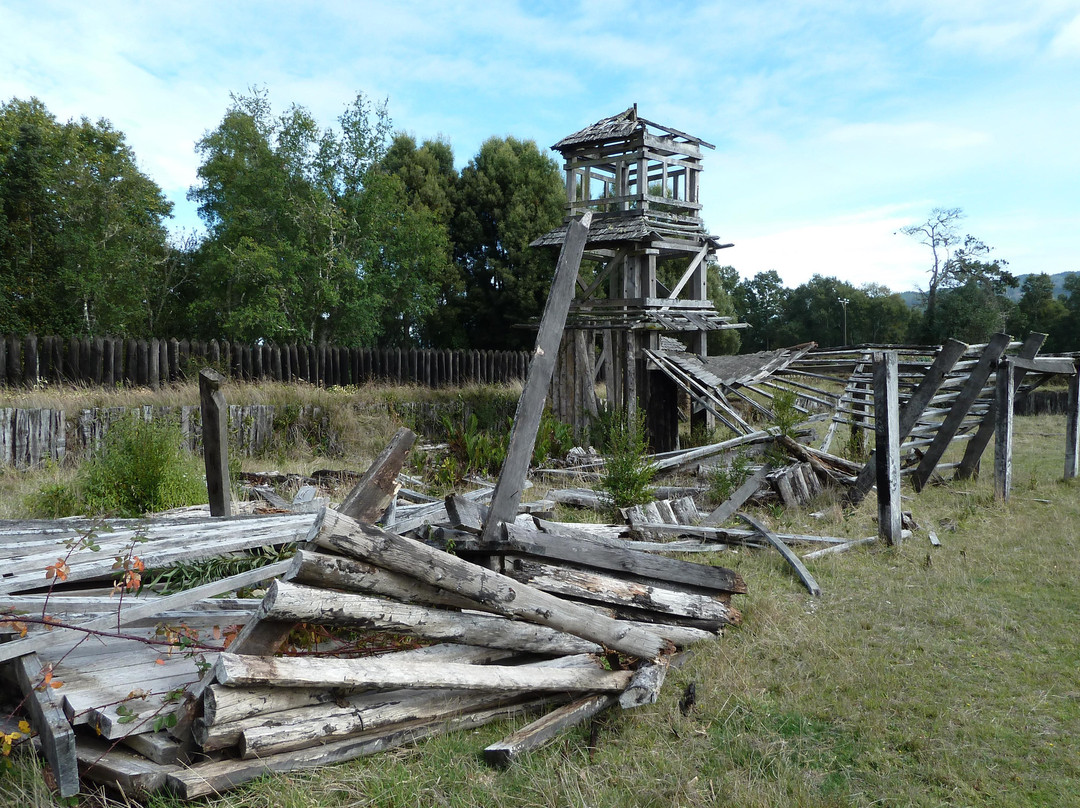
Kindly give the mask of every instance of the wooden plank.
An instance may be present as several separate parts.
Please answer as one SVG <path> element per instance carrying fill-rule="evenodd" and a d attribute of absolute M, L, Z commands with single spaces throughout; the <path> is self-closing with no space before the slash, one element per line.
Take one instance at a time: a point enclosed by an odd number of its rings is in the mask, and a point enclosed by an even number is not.
<path fill-rule="evenodd" d="M 874 352 L 874 384 L 875 460 L 876 470 L 878 523 L 879 535 L 891 546 L 898 546 L 901 542 L 900 446 L 898 402 L 898 378 L 897 355 L 895 351 Z"/>
<path fill-rule="evenodd" d="M 821 590 L 816 581 L 799 558 L 777 536 L 756 520 L 744 513 L 739 513 L 740 517 L 749 524 L 778 551 L 795 571 L 812 596 L 821 596 Z"/>
<path fill-rule="evenodd" d="M 407 662 L 377 658 L 345 659 L 307 657 L 258 657 L 225 653 L 220 654 L 215 669 L 217 682 L 227 686 L 267 685 L 274 687 L 346 687 L 397 688 L 410 687 L 474 690 L 497 692 L 543 691 L 623 691 L 632 676 L 630 671 L 609 671 L 593 669 L 563 669 L 518 667 L 498 665 L 474 665 L 445 662 Z"/>
<path fill-rule="evenodd" d="M 979 461 L 996 430 L 996 400 L 990 406 L 983 417 L 975 434 L 967 443 L 963 457 L 954 474 L 956 479 L 968 479 L 978 474 Z M 1033 332 L 1028 335 L 1020 349 L 1017 356 L 1012 359 L 1015 373 L 1014 385 L 1017 389 L 1024 379 L 1025 373 L 1034 367 L 1023 367 L 1024 360 L 1034 360 L 1048 335 L 1037 332 Z M 1072 360 L 1064 360 L 1067 365 L 1072 366 Z"/>
<path fill-rule="evenodd" d="M 912 475 L 912 483 L 916 491 L 921 491 L 929 480 L 931 475 L 980 393 L 995 364 L 1008 346 L 1010 339 L 1008 335 L 998 333 L 993 336 L 982 353 L 976 365 L 972 370 L 944 420 L 938 428 L 931 443 L 926 450 L 916 470 Z"/>
<path fill-rule="evenodd" d="M 618 625 L 616 621 L 599 617 L 590 610 L 570 604 L 554 596 L 535 590 L 509 578 L 417 542 L 352 520 L 329 509 L 315 542 L 319 546 L 365 560 L 391 570 L 408 574 L 428 583 L 478 601 L 490 610 L 506 616 L 517 617 L 564 631 L 634 656 L 653 658 L 671 650 L 669 644 L 653 634 Z"/>
<path fill-rule="evenodd" d="M 500 537 L 498 526 L 500 522 L 511 521 L 516 514 L 534 449 L 537 431 L 545 403 L 577 276 L 593 213 L 586 211 L 579 220 L 569 222 L 566 238 L 558 260 L 551 288 L 542 318 L 528 375 L 516 410 L 506 457 L 493 495 L 490 513 L 482 535 L 487 542 L 497 542 Z"/>
<path fill-rule="evenodd" d="M 391 503 L 399 487 L 397 476 L 417 435 L 407 428 L 401 427 L 396 433 L 390 442 L 375 460 L 338 508 L 339 512 L 359 521 L 374 522 L 379 518 Z"/>
<path fill-rule="evenodd" d="M 78 764 L 73 730 L 61 705 L 61 698 L 55 689 L 44 685 L 45 671 L 37 654 L 31 653 L 15 659 L 13 665 L 16 677 L 23 696 L 23 703 L 40 741 L 43 754 L 52 771 L 61 797 L 68 798 L 77 795 L 80 789 Z"/>
<path fill-rule="evenodd" d="M 175 594 L 162 597 L 124 609 L 119 616 L 112 614 L 86 621 L 69 628 L 55 628 L 50 632 L 30 636 L 0 645 L 0 662 L 56 645 L 62 637 L 78 636 L 84 630 L 107 630 L 115 628 L 117 624 L 124 625 L 137 619 L 152 616 L 168 609 L 185 606 L 199 600 L 239 589 L 284 573 L 292 561 L 282 561 Z"/>
<path fill-rule="evenodd" d="M 565 731 L 580 724 L 614 705 L 618 700 L 617 696 L 609 694 L 591 694 L 559 707 L 494 744 L 489 745 L 484 751 L 484 760 L 491 765 L 504 768 L 527 752 L 535 750 Z"/>
<path fill-rule="evenodd" d="M 163 787 L 168 776 L 183 771 L 182 766 L 157 764 L 139 755 L 88 734 L 80 734 L 77 745 L 77 755 L 82 776 L 86 779 L 119 790 L 126 795 L 134 798 L 145 797 Z"/>
<path fill-rule="evenodd" d="M 879 540 L 877 536 L 873 536 L 845 542 L 808 553 L 802 557 L 803 562 L 830 555 L 844 553 L 856 547 L 867 545 L 875 543 Z"/>

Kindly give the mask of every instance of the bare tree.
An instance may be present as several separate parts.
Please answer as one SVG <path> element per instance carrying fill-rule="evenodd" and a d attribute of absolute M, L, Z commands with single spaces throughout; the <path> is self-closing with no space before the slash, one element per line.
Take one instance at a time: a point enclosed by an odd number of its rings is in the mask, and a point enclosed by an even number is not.
<path fill-rule="evenodd" d="M 917 239 L 920 243 L 930 247 L 933 258 L 926 295 L 926 308 L 925 321 L 929 327 L 933 325 L 936 308 L 938 289 L 947 279 L 954 251 L 961 240 L 958 230 L 958 224 L 965 215 L 961 208 L 934 208 L 926 221 L 902 228 L 900 232 Z"/>

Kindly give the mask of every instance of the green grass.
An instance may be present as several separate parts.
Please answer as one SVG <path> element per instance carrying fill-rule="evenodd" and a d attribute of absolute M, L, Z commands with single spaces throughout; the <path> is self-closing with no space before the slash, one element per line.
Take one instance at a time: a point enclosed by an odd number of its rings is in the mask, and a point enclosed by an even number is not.
<path fill-rule="evenodd" d="M 260 780 L 205 803 L 216 808 L 327 808 L 341 806 L 702 806 L 1080 806 L 1080 646 L 1075 639 L 1080 590 L 1080 484 L 1060 482 L 1064 455 L 1063 418 L 1043 417 L 1017 420 L 1013 500 L 1006 506 L 992 502 L 992 479 L 928 489 L 904 502 L 922 528 L 898 549 L 857 550 L 809 564 L 825 595 L 811 599 L 775 552 L 741 550 L 714 559 L 743 573 L 751 594 L 736 600 L 745 622 L 722 639 L 699 648 L 683 668 L 671 673 L 657 705 L 606 716 L 589 751 L 590 727 L 579 728 L 505 772 L 490 771 L 480 760 L 481 749 L 523 723 L 524 719 L 430 740 L 418 746 L 334 767 Z M 824 522 L 787 512 L 771 519 L 776 526 L 850 537 L 873 535 L 873 497 L 852 513 L 826 503 Z M 697 706 L 686 717 L 676 703 L 691 680 L 697 685 Z M 156 808 L 179 808 L 181 801 L 159 796 L 149 803 Z M 931 548 L 925 530 L 935 528 L 943 546 Z"/>

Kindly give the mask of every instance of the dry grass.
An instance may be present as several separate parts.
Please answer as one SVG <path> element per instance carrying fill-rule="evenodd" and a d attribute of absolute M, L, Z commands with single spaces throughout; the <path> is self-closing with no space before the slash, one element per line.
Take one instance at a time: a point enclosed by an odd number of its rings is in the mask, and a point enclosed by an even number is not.
<path fill-rule="evenodd" d="M 1016 494 L 1007 506 L 993 503 L 990 479 L 929 489 L 905 502 L 923 528 L 897 550 L 878 548 L 819 559 L 811 568 L 826 594 L 810 599 L 776 553 L 746 550 L 717 557 L 715 562 L 740 569 L 752 593 L 740 601 L 745 623 L 722 640 L 700 647 L 684 668 L 672 673 L 658 704 L 630 712 L 612 712 L 596 730 L 593 751 L 588 727 L 577 730 L 504 772 L 492 772 L 479 760 L 480 749 L 511 731 L 507 723 L 438 738 L 411 748 L 313 772 L 268 778 L 207 802 L 216 808 L 321 808 L 353 806 L 869 806 L 1063 806 L 1080 804 L 1080 690 L 1075 626 L 1080 603 L 1080 487 L 1060 481 L 1064 453 L 1063 418 L 1019 419 L 1016 437 Z M 798 514 L 768 515 L 781 528 L 855 537 L 874 534 L 872 499 L 850 514 L 825 501 L 826 520 L 815 521 Z M 676 702 L 690 681 L 697 683 L 698 704 L 688 717 L 680 714 Z M 178 808 L 181 802 L 158 796 L 149 803 L 156 808 Z M 936 529 L 943 546 L 931 548 L 925 528 Z"/>

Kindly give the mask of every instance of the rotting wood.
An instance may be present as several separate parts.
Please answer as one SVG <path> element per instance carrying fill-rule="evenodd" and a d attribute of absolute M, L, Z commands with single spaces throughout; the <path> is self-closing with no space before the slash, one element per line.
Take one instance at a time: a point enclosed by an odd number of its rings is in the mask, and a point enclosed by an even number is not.
<path fill-rule="evenodd" d="M 700 523 L 705 526 L 721 525 L 733 516 L 761 487 L 767 476 L 772 471 L 771 467 L 767 464 L 760 468 L 740 485 L 727 500 L 706 516 Z"/>
<path fill-rule="evenodd" d="M 579 219 L 569 222 L 565 240 L 556 265 L 555 274 L 542 317 L 528 374 L 513 421 L 507 453 L 494 492 L 489 516 L 483 535 L 486 541 L 495 542 L 499 539 L 499 523 L 513 519 L 525 484 L 539 426 L 558 352 L 593 214 L 587 210 Z"/>
<path fill-rule="evenodd" d="M 667 674 L 669 667 L 669 659 L 653 663 L 646 663 L 638 669 L 624 691 L 619 697 L 619 704 L 624 710 L 655 703 L 659 697 L 659 693 Z"/>
<path fill-rule="evenodd" d="M 614 705 L 618 700 L 617 696 L 609 694 L 592 694 L 555 709 L 496 743 L 488 746 L 484 751 L 484 759 L 488 764 L 503 768 L 522 755 L 540 747 L 566 730 L 580 724 Z"/>
<path fill-rule="evenodd" d="M 602 652 L 602 646 L 547 627 L 510 620 L 502 616 L 464 613 L 354 594 L 327 591 L 276 580 L 269 588 L 264 602 L 268 619 L 324 625 L 359 626 L 376 630 L 408 633 L 426 639 L 553 655 Z"/>
<path fill-rule="evenodd" d="M 80 791 L 78 765 L 74 732 L 61 706 L 62 697 L 45 683 L 45 671 L 37 654 L 29 653 L 13 660 L 14 670 L 32 726 L 37 733 L 46 760 L 53 773 L 60 796 L 65 799 L 77 795 Z"/>
<path fill-rule="evenodd" d="M 746 584 L 738 573 L 727 568 L 702 565 L 630 550 L 619 551 L 597 545 L 582 547 L 560 537 L 507 524 L 506 550 L 542 558 L 555 559 L 578 565 L 640 576 L 644 578 L 732 593 L 746 593 Z"/>
<path fill-rule="evenodd" d="M 742 621 L 738 611 L 712 597 L 660 586 L 623 580 L 591 571 L 579 570 L 515 558 L 507 566 L 507 574 L 541 590 L 572 598 L 617 606 L 628 606 L 643 610 L 736 624 Z"/>
<path fill-rule="evenodd" d="M 215 668 L 217 681 L 227 686 L 266 685 L 277 687 L 361 687 L 383 688 L 422 687 L 510 692 L 531 691 L 622 691 L 633 675 L 628 671 L 607 671 L 591 669 L 543 669 L 497 665 L 388 661 L 379 658 L 351 659 L 300 657 L 257 657 L 225 653 L 219 655 Z"/>
<path fill-rule="evenodd" d="M 475 565 L 413 540 L 383 531 L 374 526 L 359 523 L 328 509 L 316 542 L 319 546 L 370 561 L 391 570 L 410 574 L 428 583 L 478 601 L 493 611 L 508 616 L 517 617 L 552 627 L 631 655 L 651 659 L 671 651 L 670 644 L 649 632 L 623 626 L 612 620 L 603 618 L 588 610 L 526 586 L 510 578 Z"/>
<path fill-rule="evenodd" d="M 534 700 L 447 719 L 423 720 L 376 730 L 332 743 L 284 753 L 250 761 L 228 759 L 210 762 L 168 772 L 166 783 L 169 789 L 183 799 L 189 800 L 218 793 L 270 772 L 285 772 L 312 768 L 371 755 L 444 732 L 481 726 L 492 721 L 517 715 L 548 703 L 549 699 Z"/>
<path fill-rule="evenodd" d="M 415 433 L 403 426 L 396 433 L 392 439 L 370 466 L 361 479 L 338 507 L 338 511 L 350 517 L 361 521 L 374 522 L 379 518 L 391 503 L 398 490 L 397 476 L 416 437 Z"/>
<path fill-rule="evenodd" d="M 821 590 L 816 581 L 799 558 L 777 536 L 756 520 L 741 511 L 739 516 L 749 524 L 778 551 L 793 568 L 812 596 L 821 596 Z"/>
<path fill-rule="evenodd" d="M 878 537 L 874 536 L 849 541 L 813 551 L 802 556 L 803 561 L 809 561 L 829 555 L 843 553 L 856 547 L 872 544 L 878 542 Z"/>
<path fill-rule="evenodd" d="M 1064 480 L 1075 479 L 1080 473 L 1080 371 L 1070 377 L 1068 387 L 1068 404 L 1066 420 L 1066 453 L 1064 475 Z M 1074 364 L 1074 370 L 1079 370 Z"/>

